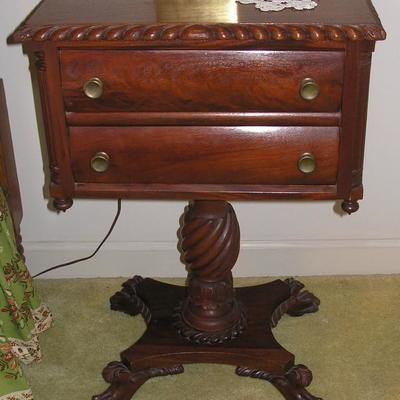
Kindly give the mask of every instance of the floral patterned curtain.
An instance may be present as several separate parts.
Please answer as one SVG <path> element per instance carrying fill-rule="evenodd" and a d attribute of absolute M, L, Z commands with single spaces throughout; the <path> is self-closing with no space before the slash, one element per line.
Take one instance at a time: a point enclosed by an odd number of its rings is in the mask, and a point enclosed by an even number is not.
<path fill-rule="evenodd" d="M 33 396 L 21 369 L 21 363 L 29 363 L 41 361 L 41 353 L 38 339 L 38 335 L 49 328 L 52 322 L 52 316 L 47 306 L 43 305 L 35 291 L 31 277 L 16 247 L 15 239 L 11 217 L 3 192 L 0 188 L 0 400 L 32 400 Z"/>

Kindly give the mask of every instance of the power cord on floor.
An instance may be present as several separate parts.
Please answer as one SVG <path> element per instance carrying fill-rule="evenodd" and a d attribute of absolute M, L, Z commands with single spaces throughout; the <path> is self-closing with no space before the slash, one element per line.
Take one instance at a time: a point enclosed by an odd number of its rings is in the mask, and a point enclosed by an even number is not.
<path fill-rule="evenodd" d="M 121 199 L 118 199 L 117 204 L 117 211 L 113 221 L 108 232 L 104 238 L 93 253 L 89 256 L 74 260 L 58 265 L 54 266 L 43 271 L 33 276 L 33 278 L 35 278 L 52 271 L 68 266 L 76 264 L 81 262 L 86 261 L 94 257 L 99 251 L 110 236 L 113 231 L 121 213 L 121 206 L 122 202 Z"/>

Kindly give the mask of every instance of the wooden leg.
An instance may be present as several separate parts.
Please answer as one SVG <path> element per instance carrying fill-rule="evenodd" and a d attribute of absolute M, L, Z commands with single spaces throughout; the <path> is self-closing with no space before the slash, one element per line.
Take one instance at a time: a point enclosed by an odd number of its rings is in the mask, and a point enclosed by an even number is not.
<path fill-rule="evenodd" d="M 319 400 L 306 391 L 305 387 L 311 382 L 312 374 L 305 366 L 294 366 L 294 356 L 279 345 L 272 334 L 272 329 L 284 314 L 298 316 L 318 310 L 319 300 L 309 292 L 304 290 L 304 285 L 293 279 L 279 280 L 253 287 L 233 288 L 231 271 L 238 257 L 240 240 L 239 226 L 231 204 L 218 201 L 196 201 L 191 203 L 185 214 L 180 243 L 183 258 L 189 270 L 188 287 L 176 286 L 138 277 L 134 277 L 123 284 L 123 288 L 110 299 L 112 309 L 122 311 L 130 315 L 142 315 L 147 325 L 147 330 L 137 343 L 121 353 L 122 363 L 112 362 L 104 371 L 105 380 L 112 385 L 102 394 L 93 400 L 129 400 L 143 383 L 152 377 L 179 373 L 183 372 L 183 365 L 193 363 L 216 363 L 236 366 L 238 375 L 269 380 L 288 400 Z"/>
<path fill-rule="evenodd" d="M 286 400 L 321 400 L 323 399 L 311 395 L 305 388 L 311 384 L 312 380 L 312 373 L 305 365 L 296 365 L 283 375 L 275 375 L 267 372 L 256 370 L 252 370 L 248 368 L 238 367 L 235 372 L 240 376 L 248 377 L 265 380 L 271 383 L 279 390 Z"/>
<path fill-rule="evenodd" d="M 150 368 L 133 373 L 121 362 L 112 362 L 104 369 L 103 374 L 104 380 L 112 385 L 107 390 L 99 395 L 93 396 L 91 400 L 131 400 L 132 397 L 141 386 L 148 380 L 154 377 L 179 374 L 184 372 L 183 366 L 180 365 L 167 368 Z"/>
<path fill-rule="evenodd" d="M 271 325 L 273 328 L 276 327 L 279 321 L 282 317 L 286 313 L 291 316 L 298 317 L 302 316 L 308 313 L 313 313 L 319 311 L 320 300 L 312 293 L 308 291 L 303 291 L 304 287 L 302 283 L 292 278 L 284 280 L 289 285 L 290 289 L 290 297 L 276 308 L 271 318 Z"/>
<path fill-rule="evenodd" d="M 122 285 L 123 289 L 111 297 L 110 301 L 111 309 L 116 311 L 120 311 L 132 316 L 136 316 L 141 314 L 145 321 L 148 326 L 151 320 L 151 312 L 143 300 L 138 293 L 138 289 L 140 285 L 144 280 L 141 276 L 136 276 L 131 279 L 127 281 Z"/>

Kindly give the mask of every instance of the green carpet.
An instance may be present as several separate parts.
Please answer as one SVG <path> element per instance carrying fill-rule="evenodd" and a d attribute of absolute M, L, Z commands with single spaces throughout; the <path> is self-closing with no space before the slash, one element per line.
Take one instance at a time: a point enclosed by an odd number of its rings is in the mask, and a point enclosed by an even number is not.
<path fill-rule="evenodd" d="M 297 363 L 305 363 L 314 373 L 314 380 L 310 388 L 310 392 L 327 400 L 400 400 L 400 276 L 376 276 L 370 277 L 323 277 L 301 278 L 302 282 L 322 300 L 319 313 L 298 318 L 284 317 L 275 331 L 275 336 L 284 347 L 295 354 Z M 49 304 L 55 316 L 55 326 L 41 337 L 44 359 L 41 364 L 27 367 L 26 372 L 37 400 L 84 400 L 103 391 L 107 387 L 101 377 L 101 370 L 110 361 L 119 359 L 119 352 L 126 348 L 139 338 L 146 327 L 140 317 L 133 318 L 109 310 L 108 299 L 120 286 L 125 279 L 76 279 L 72 280 L 38 280 L 36 285 L 45 302 Z M 135 400 L 185 400 L 202 398 L 209 400 L 282 400 L 281 396 L 269 383 L 248 378 L 237 377 L 232 366 L 204 365 L 186 365 L 184 374 L 171 377 L 156 378 L 147 382 L 135 395 Z M 265 282 L 269 279 L 238 279 L 236 285 L 251 285 Z M 166 282 L 181 283 L 181 279 Z"/>

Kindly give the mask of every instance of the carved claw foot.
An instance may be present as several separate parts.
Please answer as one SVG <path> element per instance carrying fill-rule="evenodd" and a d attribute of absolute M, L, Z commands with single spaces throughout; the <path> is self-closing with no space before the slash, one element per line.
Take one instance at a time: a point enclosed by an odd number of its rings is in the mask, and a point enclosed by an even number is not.
<path fill-rule="evenodd" d="M 323 399 L 311 395 L 305 388 L 311 384 L 312 380 L 312 373 L 305 365 L 296 365 L 288 371 L 285 375 L 281 376 L 262 371 L 249 369 L 244 367 L 238 367 L 235 372 L 240 376 L 248 377 L 265 380 L 273 384 L 280 392 L 286 400 L 321 400 Z"/>
<path fill-rule="evenodd" d="M 290 287 L 291 291 L 291 295 L 295 301 L 290 302 L 290 306 L 288 309 L 287 313 L 292 316 L 301 316 L 308 313 L 314 313 L 319 310 L 320 300 L 313 294 L 307 290 L 303 291 L 304 285 L 298 281 L 292 278 L 284 280 Z"/>
<path fill-rule="evenodd" d="M 298 281 L 293 278 L 289 278 L 284 281 L 289 285 L 290 289 L 291 296 L 277 307 L 274 312 L 271 319 L 271 326 L 276 327 L 279 321 L 282 317 L 286 313 L 291 316 L 298 317 L 308 313 L 314 313 L 319 310 L 320 300 L 313 294 L 307 290 L 303 291 L 304 285 Z"/>
<path fill-rule="evenodd" d="M 136 276 L 122 284 L 123 290 L 119 291 L 114 295 L 110 298 L 111 309 L 116 311 L 120 311 L 132 316 L 137 316 L 135 315 L 141 314 L 145 321 L 148 326 L 151 320 L 151 313 L 149 309 L 143 300 L 138 294 L 138 289 L 141 284 L 144 280 L 141 276 Z"/>
<path fill-rule="evenodd" d="M 148 380 L 155 377 L 179 374 L 184 372 L 183 366 L 179 365 L 167 368 L 151 368 L 133 373 L 122 362 L 112 362 L 104 369 L 103 374 L 104 380 L 112 385 L 107 390 L 99 395 L 93 396 L 91 400 L 130 400 L 139 388 Z"/>

